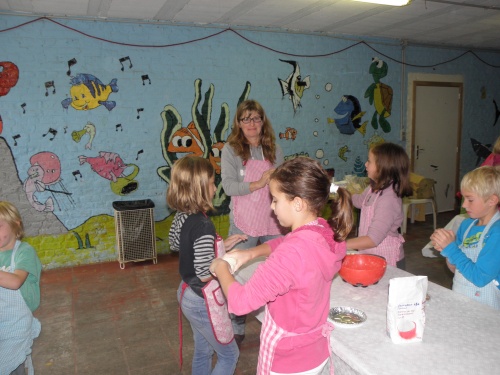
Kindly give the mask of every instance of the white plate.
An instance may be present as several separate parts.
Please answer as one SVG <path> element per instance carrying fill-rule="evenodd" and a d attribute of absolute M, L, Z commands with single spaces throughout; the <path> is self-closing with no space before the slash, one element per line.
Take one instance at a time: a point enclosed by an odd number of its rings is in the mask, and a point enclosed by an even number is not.
<path fill-rule="evenodd" d="M 367 319 L 366 314 L 361 310 L 352 307 L 342 306 L 337 306 L 330 309 L 328 317 L 328 321 L 332 322 L 336 327 L 351 328 L 358 327 L 364 324 Z"/>

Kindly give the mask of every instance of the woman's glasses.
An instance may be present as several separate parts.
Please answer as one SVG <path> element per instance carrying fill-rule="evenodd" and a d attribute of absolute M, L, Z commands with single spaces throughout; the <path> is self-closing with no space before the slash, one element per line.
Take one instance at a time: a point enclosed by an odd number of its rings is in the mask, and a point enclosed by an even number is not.
<path fill-rule="evenodd" d="M 246 125 L 250 124 L 252 122 L 257 125 L 262 123 L 262 118 L 260 117 L 252 117 L 254 118 L 249 117 L 245 117 L 240 119 L 240 122 Z"/>

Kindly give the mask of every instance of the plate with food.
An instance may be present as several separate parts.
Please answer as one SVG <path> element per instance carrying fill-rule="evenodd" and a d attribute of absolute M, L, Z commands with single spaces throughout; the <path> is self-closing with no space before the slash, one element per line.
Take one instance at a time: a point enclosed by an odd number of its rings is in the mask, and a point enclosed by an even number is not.
<path fill-rule="evenodd" d="M 336 326 L 350 328 L 358 327 L 364 324 L 367 319 L 366 314 L 361 310 L 352 307 L 344 306 L 338 306 L 336 307 L 332 307 L 329 312 L 328 320 Z"/>

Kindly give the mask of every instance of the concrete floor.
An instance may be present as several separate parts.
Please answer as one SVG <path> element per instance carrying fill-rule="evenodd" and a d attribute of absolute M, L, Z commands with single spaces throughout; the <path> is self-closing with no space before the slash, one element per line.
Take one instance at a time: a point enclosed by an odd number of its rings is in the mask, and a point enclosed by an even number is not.
<path fill-rule="evenodd" d="M 178 304 L 176 298 L 176 291 L 180 280 L 177 269 L 178 257 L 171 255 L 160 256 L 156 266 L 152 262 L 128 263 L 123 271 L 116 262 L 52 270 L 42 272 L 42 303 L 34 315 L 42 322 L 42 331 L 33 348 L 33 361 L 36 375 L 156 375 L 191 374 L 190 365 L 193 352 L 192 335 L 188 322 L 183 318 L 184 334 L 183 356 L 185 362 L 181 371 L 179 366 Z M 420 254 L 433 230 L 431 216 L 427 216 L 426 222 L 408 223 L 405 247 L 407 270 L 411 273 L 428 276 L 429 280 L 449 288 L 451 287 L 452 275 L 446 267 L 444 258 L 425 258 Z M 246 337 L 242 345 L 239 362 L 235 374 L 255 374 L 259 347 L 260 323 L 250 315 L 247 321 Z M 451 212 L 438 214 L 438 226 L 443 227 L 455 214 Z"/>

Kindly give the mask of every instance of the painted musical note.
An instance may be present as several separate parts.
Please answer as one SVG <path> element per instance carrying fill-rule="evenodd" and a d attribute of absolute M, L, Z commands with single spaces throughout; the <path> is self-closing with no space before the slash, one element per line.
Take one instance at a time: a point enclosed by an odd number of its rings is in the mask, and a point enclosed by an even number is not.
<path fill-rule="evenodd" d="M 26 103 L 22 103 L 21 106 L 21 107 L 23 110 L 23 114 L 27 113 L 26 112 L 25 107 L 26 107 Z"/>
<path fill-rule="evenodd" d="M 46 82 L 45 83 L 46 92 L 45 96 L 48 96 L 49 95 L 48 90 L 51 87 L 53 87 L 53 94 L 57 93 L 56 92 L 54 81 L 48 81 Z"/>
<path fill-rule="evenodd" d="M 138 159 L 140 154 L 141 154 L 145 151 L 142 149 L 138 151 L 136 158 L 137 161 Z"/>
<path fill-rule="evenodd" d="M 71 74 L 71 67 L 77 63 L 77 62 L 76 58 L 72 58 L 72 59 L 68 61 L 68 68 L 67 75 L 70 76 Z"/>
<path fill-rule="evenodd" d="M 151 80 L 147 74 L 146 75 L 142 75 L 141 77 L 143 82 L 143 85 L 145 85 L 145 81 L 148 80 L 149 82 L 149 84 L 151 84 Z"/>
<path fill-rule="evenodd" d="M 123 131 L 122 125 L 121 124 L 117 124 L 115 127 L 115 131 L 117 132 L 119 128 L 121 132 L 122 131 Z"/>
<path fill-rule="evenodd" d="M 137 111 L 137 119 L 141 118 L 140 117 L 140 112 L 144 111 L 144 108 L 138 108 Z"/>
<path fill-rule="evenodd" d="M 119 61 L 121 65 L 121 70 L 124 71 L 124 67 L 123 63 L 128 60 L 129 62 L 129 68 L 132 68 L 133 66 L 131 60 L 129 56 L 125 56 L 127 57 L 123 57 L 119 59 Z"/>
<path fill-rule="evenodd" d="M 17 138 L 18 140 L 21 136 L 20 134 L 16 134 L 18 135 L 14 135 L 12 138 L 14 139 L 14 146 L 17 146 Z"/>
<path fill-rule="evenodd" d="M 73 176 L 75 177 L 75 181 L 78 181 L 77 176 L 81 177 L 79 178 L 82 179 L 82 175 L 80 171 L 78 170 L 76 170 L 72 172 Z"/>
<path fill-rule="evenodd" d="M 55 137 L 57 134 L 57 130 L 53 129 L 54 128 L 49 128 L 48 132 L 44 134 L 43 133 L 43 137 L 44 137 L 50 133 L 51 135 L 52 133 L 52 138 L 49 138 L 50 141 L 52 141 Z"/>

